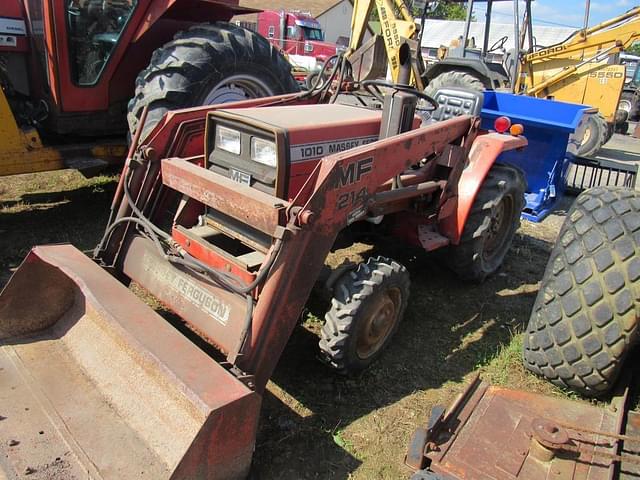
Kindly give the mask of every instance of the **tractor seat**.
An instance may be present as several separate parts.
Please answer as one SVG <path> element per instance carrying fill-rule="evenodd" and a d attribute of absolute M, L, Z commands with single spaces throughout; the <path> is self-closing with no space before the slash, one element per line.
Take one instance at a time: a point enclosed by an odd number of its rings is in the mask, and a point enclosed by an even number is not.
<path fill-rule="evenodd" d="M 479 116 L 483 105 L 483 93 L 474 90 L 448 87 L 439 89 L 435 93 L 434 98 L 439 105 L 437 109 L 431 113 L 430 123 L 437 122 L 464 115 Z"/>

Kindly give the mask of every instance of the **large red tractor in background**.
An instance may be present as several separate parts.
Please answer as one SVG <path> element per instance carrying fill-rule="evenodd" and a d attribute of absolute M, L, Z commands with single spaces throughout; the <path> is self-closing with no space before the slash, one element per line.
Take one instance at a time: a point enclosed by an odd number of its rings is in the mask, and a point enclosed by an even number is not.
<path fill-rule="evenodd" d="M 168 110 L 206 104 L 221 103 L 297 91 L 298 87 L 290 73 L 290 66 L 277 50 L 257 34 L 227 23 L 235 14 L 256 12 L 239 6 L 236 0 L 4 0 L 0 4 L 0 122 L 3 140 L 0 150 L 0 175 L 86 165 L 86 160 L 124 158 L 127 131 L 135 132 L 143 107 L 149 106 L 145 135 Z"/>

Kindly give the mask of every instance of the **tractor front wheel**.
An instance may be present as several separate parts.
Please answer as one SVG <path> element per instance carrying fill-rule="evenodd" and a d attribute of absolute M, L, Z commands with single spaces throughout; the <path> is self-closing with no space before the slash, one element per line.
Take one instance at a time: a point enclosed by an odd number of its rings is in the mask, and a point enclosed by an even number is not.
<path fill-rule="evenodd" d="M 382 257 L 376 257 L 358 265 L 357 269 L 347 272 L 336 282 L 330 310 L 325 314 L 325 323 L 321 331 L 321 338 L 319 345 L 323 359 L 340 373 L 349 374 L 358 372 L 366 368 L 379 357 L 397 329 L 407 305 L 410 281 L 407 269 L 395 261 Z"/>
<path fill-rule="evenodd" d="M 154 52 L 149 66 L 140 73 L 136 81 L 135 96 L 129 103 L 128 121 L 131 135 L 136 131 L 144 107 L 149 106 L 146 123 L 143 128 L 142 139 L 146 136 L 161 119 L 167 111 L 196 106 L 237 101 L 298 91 L 299 87 L 290 72 L 290 65 L 274 46 L 258 34 L 237 26 L 221 22 L 213 24 L 200 24 L 177 34 L 173 40 Z"/>
<path fill-rule="evenodd" d="M 512 242 L 514 235 L 520 224 L 519 219 L 524 206 L 525 180 L 521 171 L 510 165 L 494 164 L 484 181 L 477 195 L 464 227 L 460 243 L 450 247 L 447 257 L 448 266 L 460 277 L 465 280 L 479 283 L 499 268 Z"/>

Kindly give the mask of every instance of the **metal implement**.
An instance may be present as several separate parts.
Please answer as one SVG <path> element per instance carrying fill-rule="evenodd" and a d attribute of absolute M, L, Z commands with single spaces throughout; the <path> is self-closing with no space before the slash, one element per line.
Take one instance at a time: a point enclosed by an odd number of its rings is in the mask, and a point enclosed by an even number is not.
<path fill-rule="evenodd" d="M 261 398 L 201 350 L 82 253 L 68 245 L 35 247 L 0 295 L 0 441 L 4 449 L 0 465 L 10 476 L 31 474 L 35 478 L 227 478 L 245 476 L 250 464 Z"/>
<path fill-rule="evenodd" d="M 427 428 L 418 429 L 411 440 L 406 459 L 407 465 L 416 471 L 412 480 L 422 480 L 442 478 L 489 479 L 584 479 L 589 480 L 618 478 L 620 471 L 636 471 L 640 462 L 639 438 L 627 425 L 636 421 L 637 414 L 626 411 L 628 388 L 621 396 L 615 397 L 609 409 L 567 399 L 546 397 L 542 395 L 489 386 L 476 377 L 446 411 L 440 407 L 434 408 Z"/>

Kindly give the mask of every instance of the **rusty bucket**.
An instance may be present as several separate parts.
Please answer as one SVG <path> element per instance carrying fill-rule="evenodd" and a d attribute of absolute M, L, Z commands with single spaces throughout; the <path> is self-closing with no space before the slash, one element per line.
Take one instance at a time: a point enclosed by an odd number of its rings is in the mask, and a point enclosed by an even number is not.
<path fill-rule="evenodd" d="M 163 319 L 114 278 L 69 244 L 34 248 L 0 294 L 0 476 L 38 478 L 112 478 L 116 479 L 243 478 L 248 472 L 254 445 L 261 398 Z"/>

